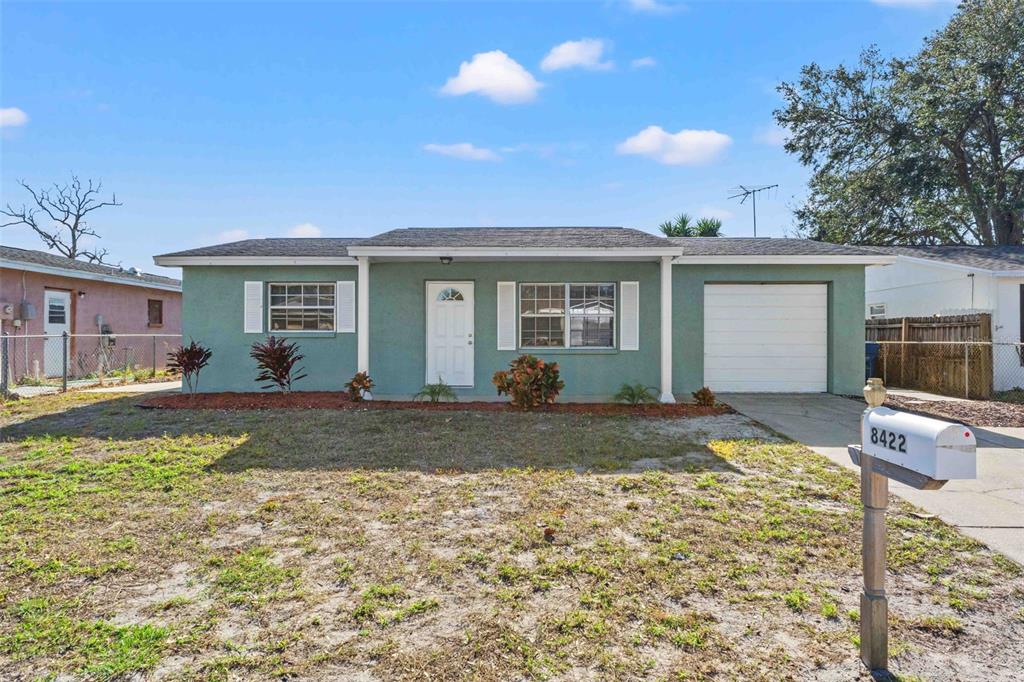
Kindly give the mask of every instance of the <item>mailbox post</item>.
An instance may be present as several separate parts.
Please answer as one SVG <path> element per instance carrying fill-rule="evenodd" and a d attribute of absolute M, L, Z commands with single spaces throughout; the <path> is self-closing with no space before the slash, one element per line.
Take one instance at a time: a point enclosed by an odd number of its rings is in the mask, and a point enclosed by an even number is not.
<path fill-rule="evenodd" d="M 848 450 L 854 464 L 861 467 L 861 498 L 863 506 L 862 559 L 864 588 L 860 598 L 860 653 L 862 662 L 871 670 L 888 669 L 888 604 L 885 589 L 886 559 L 886 531 L 885 516 L 888 500 L 888 478 L 893 479 L 918 489 L 939 489 L 950 479 L 972 479 L 976 477 L 976 440 L 971 430 L 961 425 L 882 408 L 887 393 L 879 378 L 870 378 L 863 391 L 868 406 L 862 418 L 862 445 L 850 445 Z"/>

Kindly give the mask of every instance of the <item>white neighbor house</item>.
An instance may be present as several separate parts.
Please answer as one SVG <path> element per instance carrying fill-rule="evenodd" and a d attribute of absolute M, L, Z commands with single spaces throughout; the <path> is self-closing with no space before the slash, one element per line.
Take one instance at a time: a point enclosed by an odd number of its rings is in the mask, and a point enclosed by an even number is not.
<path fill-rule="evenodd" d="M 1024 340 L 1021 311 L 1024 304 L 1024 246 L 916 246 L 912 247 L 878 247 L 879 250 L 896 256 L 896 263 L 885 266 L 869 266 L 865 272 L 866 318 L 890 318 L 983 312 L 992 314 L 994 385 L 996 391 L 1024 385 L 1024 363 L 1019 352 L 1021 346 L 997 344 L 1021 344 Z"/>

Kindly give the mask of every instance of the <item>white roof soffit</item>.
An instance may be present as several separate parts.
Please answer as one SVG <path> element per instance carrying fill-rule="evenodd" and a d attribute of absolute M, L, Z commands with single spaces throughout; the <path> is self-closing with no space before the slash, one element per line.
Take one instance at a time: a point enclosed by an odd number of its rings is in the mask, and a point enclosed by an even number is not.
<path fill-rule="evenodd" d="M 979 273 L 996 277 L 1000 277 L 1019 278 L 1024 277 L 1024 270 L 995 270 L 966 265 L 927 258 L 909 256 L 901 254 L 896 258 L 917 264 L 928 265 L 963 271 Z"/>
<path fill-rule="evenodd" d="M 182 292 L 182 286 L 143 280 L 134 280 L 127 274 L 123 277 L 90 272 L 66 268 L 62 268 L 22 261 L 6 259 L 0 259 L 0 268 L 46 274 L 74 279 L 105 282 L 115 284 L 176 292 Z"/>

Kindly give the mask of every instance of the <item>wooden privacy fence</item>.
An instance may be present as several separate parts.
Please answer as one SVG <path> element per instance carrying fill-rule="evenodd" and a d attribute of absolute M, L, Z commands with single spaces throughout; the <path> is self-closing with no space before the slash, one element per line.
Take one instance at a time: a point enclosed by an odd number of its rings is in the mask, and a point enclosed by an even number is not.
<path fill-rule="evenodd" d="M 975 399 L 990 399 L 993 389 L 993 364 L 991 315 L 983 313 L 947 316 L 874 319 L 866 321 L 866 341 L 879 343 L 879 353 L 874 368 L 874 374 L 881 377 L 884 383 L 891 386 Z"/>

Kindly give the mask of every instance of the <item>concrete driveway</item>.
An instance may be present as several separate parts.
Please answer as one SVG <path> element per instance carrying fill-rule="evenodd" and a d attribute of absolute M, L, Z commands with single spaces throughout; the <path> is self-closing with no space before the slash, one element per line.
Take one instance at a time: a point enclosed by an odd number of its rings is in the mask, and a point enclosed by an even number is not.
<path fill-rule="evenodd" d="M 920 491 L 890 480 L 890 491 L 959 528 L 966 534 L 979 540 L 1019 562 L 1024 564 L 1024 428 L 974 428 L 978 443 L 978 479 L 969 481 L 952 481 L 939 491 Z M 845 447 L 851 443 L 859 443 L 859 420 L 865 406 L 863 402 L 827 394 L 722 394 L 720 398 L 741 413 L 808 447 L 845 467 L 854 469 Z"/>

